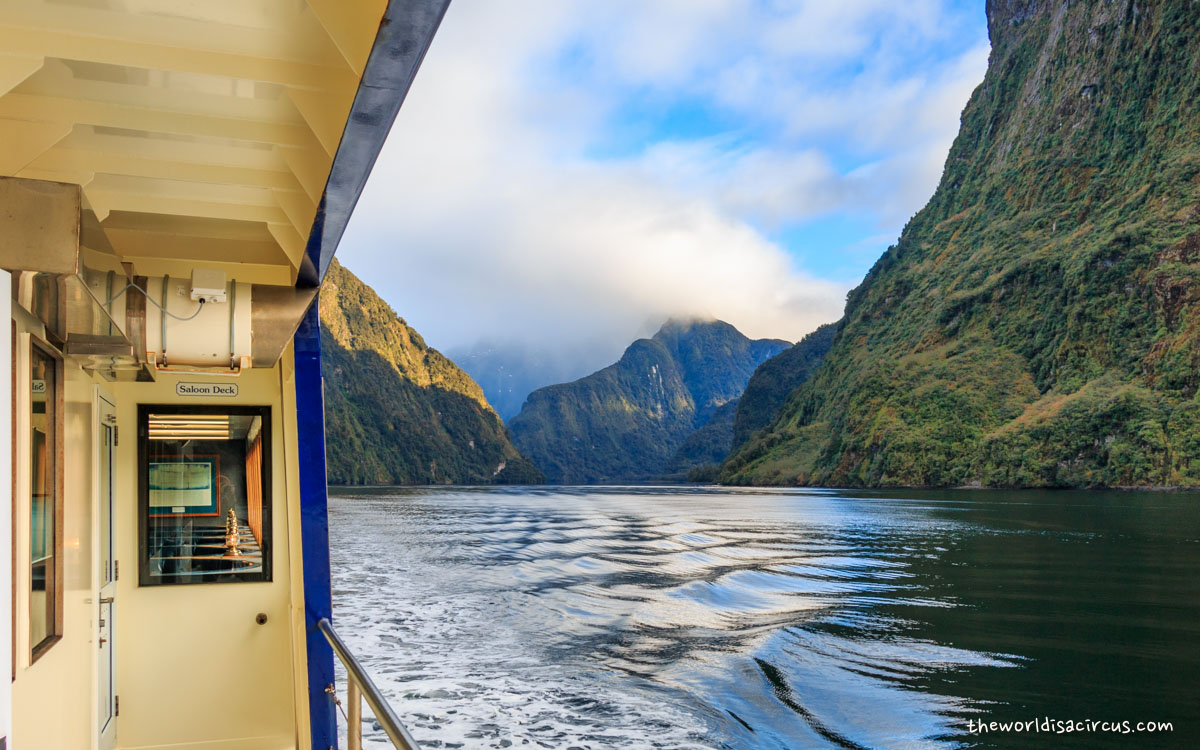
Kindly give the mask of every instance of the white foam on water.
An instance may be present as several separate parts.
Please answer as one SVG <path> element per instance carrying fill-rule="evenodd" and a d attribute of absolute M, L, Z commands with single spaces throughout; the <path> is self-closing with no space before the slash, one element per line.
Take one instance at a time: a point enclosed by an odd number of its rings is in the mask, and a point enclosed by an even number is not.
<path fill-rule="evenodd" d="M 877 602 L 903 601 L 916 606 L 954 606 L 946 601 L 908 597 L 908 563 L 879 548 L 880 533 L 817 494 L 799 523 L 788 494 L 747 514 L 729 496 L 693 491 L 413 490 L 331 499 L 331 544 L 336 626 L 423 748 L 773 748 L 854 746 L 854 737 L 872 742 L 889 733 L 912 747 L 935 747 L 962 701 L 903 689 L 911 672 L 1003 665 L 1005 659 L 918 642 L 898 633 L 907 624 L 868 614 Z M 365 747 L 391 746 L 368 715 L 364 725 Z M 832 636 L 821 629 L 828 623 L 856 628 L 863 640 Z M 919 520 L 901 514 L 901 529 L 921 529 Z M 885 703 L 891 712 L 885 722 L 876 717 Z"/>
<path fill-rule="evenodd" d="M 473 590 L 470 580 L 457 579 L 448 567 L 433 579 L 414 570 L 400 538 L 390 550 L 381 546 L 377 537 L 356 534 L 354 524 L 343 526 L 339 507 L 332 528 L 336 627 L 423 748 L 707 748 L 720 747 L 705 739 L 712 727 L 701 715 L 682 707 L 670 691 L 648 684 L 632 685 L 630 676 L 606 669 L 587 669 L 568 663 L 548 663 L 538 642 L 512 624 L 550 626 L 565 618 L 550 605 L 535 613 L 488 589 Z M 363 747 L 392 747 L 364 706 Z M 583 565 L 579 560 L 563 560 L 562 571 L 610 575 L 621 568 L 620 564 Z M 339 690 L 344 697 L 345 676 L 338 665 Z M 387 556 L 395 567 L 390 572 L 380 555 Z M 554 572 L 548 569 L 536 578 L 547 579 Z M 549 568 L 542 559 L 535 566 Z"/>

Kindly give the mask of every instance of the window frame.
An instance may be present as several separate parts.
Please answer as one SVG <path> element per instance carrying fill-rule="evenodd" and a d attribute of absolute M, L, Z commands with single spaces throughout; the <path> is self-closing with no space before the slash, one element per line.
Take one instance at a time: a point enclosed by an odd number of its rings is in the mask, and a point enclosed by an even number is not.
<path fill-rule="evenodd" d="M 57 643 L 62 640 L 64 631 L 64 585 L 65 581 L 64 512 L 65 487 L 64 414 L 65 367 L 62 354 L 48 342 L 31 333 L 29 337 L 30 346 L 26 370 L 28 377 L 28 410 L 32 419 L 32 378 L 35 350 L 46 356 L 54 366 L 54 434 L 53 438 L 54 464 L 54 507 L 53 551 L 54 613 L 47 623 L 47 635 L 35 645 L 29 630 L 30 665 L 34 664 Z M 28 585 L 27 628 L 32 626 L 32 526 L 33 504 L 32 440 L 28 440 L 30 453 L 26 462 L 29 473 L 28 486 L 28 516 L 21 532 L 29 535 L 28 560 L 24 562 L 29 578 Z"/>
<path fill-rule="evenodd" d="M 138 587 L 269 583 L 273 582 L 274 535 L 273 522 L 274 506 L 273 477 L 272 407 L 268 405 L 224 404 L 210 402 L 201 404 L 160 403 L 152 404 L 137 404 L 137 507 Z M 262 464 L 261 469 L 262 497 L 262 568 L 260 572 L 230 572 L 205 578 L 186 580 L 157 580 L 150 576 L 148 539 L 150 531 L 149 496 L 149 415 L 155 414 L 257 416 L 261 417 Z"/>

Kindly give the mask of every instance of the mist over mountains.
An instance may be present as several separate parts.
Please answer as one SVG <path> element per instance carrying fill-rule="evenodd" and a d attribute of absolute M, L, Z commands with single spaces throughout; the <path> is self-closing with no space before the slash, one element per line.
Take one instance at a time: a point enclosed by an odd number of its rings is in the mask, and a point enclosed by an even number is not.
<path fill-rule="evenodd" d="M 555 483 L 653 481 L 717 462 L 727 444 L 735 448 L 716 475 L 726 483 L 845 486 L 1200 486 L 1200 81 L 1200 16 L 1193 3 L 1149 2 L 1080 3 L 995 0 L 987 5 L 992 52 L 987 75 L 967 104 L 937 192 L 849 296 L 841 322 L 815 331 L 795 348 L 771 338 L 752 341 L 726 322 L 676 319 L 620 353 L 589 343 L 576 354 L 552 358 L 540 349 L 487 346 L 455 353 L 481 383 L 479 405 L 490 412 L 483 392 L 499 405 L 515 445 Z M 571 278 L 552 254 L 520 262 L 533 278 Z M 564 315 L 538 323 L 581 342 L 599 334 Z M 532 331 L 520 321 L 493 316 L 492 330 Z M 590 302 L 565 286 L 553 293 Z M 704 302 L 707 291 L 697 287 L 690 304 Z M 620 304 L 621 295 L 605 293 L 605 304 Z M 653 285 L 653 274 L 635 277 Z"/>
<path fill-rule="evenodd" d="M 719 415 L 729 421 L 732 404 L 738 399 L 757 366 L 790 346 L 789 342 L 775 339 L 750 340 L 725 321 L 673 320 L 668 321 L 653 337 L 634 341 L 617 362 L 577 381 L 541 388 L 531 393 L 520 413 L 507 423 L 515 445 L 554 483 L 571 484 L 652 480 L 693 467 L 690 461 L 671 461 L 688 437 Z M 712 450 L 697 449 L 697 462 L 712 462 Z"/>
<path fill-rule="evenodd" d="M 541 387 L 575 380 L 599 369 L 619 357 L 625 342 L 598 340 L 582 343 L 565 343 L 541 346 L 517 340 L 500 342 L 483 341 L 469 347 L 455 347 L 446 354 L 481 387 L 489 403 L 506 423 L 519 412 L 529 394 Z"/>

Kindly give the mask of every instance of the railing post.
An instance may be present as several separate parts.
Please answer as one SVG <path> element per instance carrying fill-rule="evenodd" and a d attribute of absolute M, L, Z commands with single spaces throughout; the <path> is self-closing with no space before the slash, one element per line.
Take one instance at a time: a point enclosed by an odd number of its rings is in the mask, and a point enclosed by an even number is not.
<path fill-rule="evenodd" d="M 405 727 L 376 685 L 336 632 L 328 619 L 320 619 L 317 624 L 317 628 L 324 636 L 338 658 L 346 669 L 348 685 L 354 685 L 355 691 L 361 691 L 362 697 L 371 708 L 380 727 L 398 750 L 419 750 L 419 745 Z M 361 710 L 359 700 L 355 699 L 352 704 Z M 361 728 L 361 712 L 357 724 Z M 348 728 L 348 737 L 352 736 L 352 729 Z"/>
<path fill-rule="evenodd" d="M 347 750 L 362 750 L 362 699 L 358 685 L 352 678 L 347 679 Z"/>

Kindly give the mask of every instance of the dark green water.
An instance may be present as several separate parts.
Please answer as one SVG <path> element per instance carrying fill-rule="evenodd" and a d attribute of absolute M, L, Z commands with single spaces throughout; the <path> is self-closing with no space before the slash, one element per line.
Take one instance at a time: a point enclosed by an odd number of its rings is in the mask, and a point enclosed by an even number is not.
<path fill-rule="evenodd" d="M 570 488 L 566 489 L 424 489 L 351 492 L 331 501 L 336 617 L 418 737 L 432 747 L 675 748 L 1200 747 L 1200 495 L 1118 492 L 913 492 L 889 493 L 671 488 Z M 1064 730 L 1069 722 L 1129 722 L 1131 731 L 972 733 L 968 722 L 1046 721 Z M 1137 722 L 1172 722 L 1172 731 L 1137 733 Z"/>

